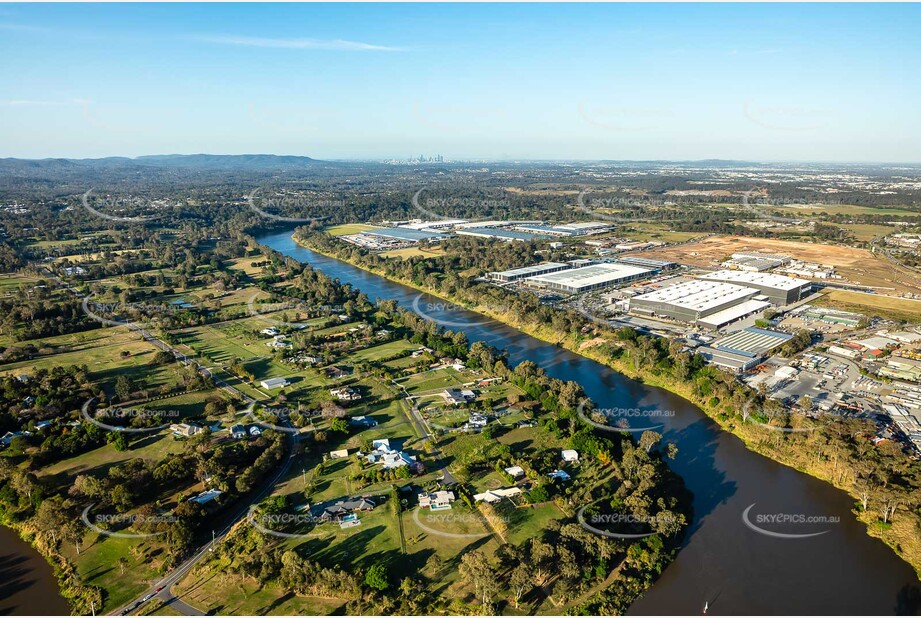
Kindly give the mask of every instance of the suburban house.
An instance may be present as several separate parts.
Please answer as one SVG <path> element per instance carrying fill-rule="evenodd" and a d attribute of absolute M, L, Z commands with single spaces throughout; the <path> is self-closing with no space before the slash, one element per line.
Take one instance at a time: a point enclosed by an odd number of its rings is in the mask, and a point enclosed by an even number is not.
<path fill-rule="evenodd" d="M 558 479 L 562 481 L 567 481 L 571 479 L 571 477 L 568 473 L 563 470 L 555 470 L 547 475 L 552 479 Z"/>
<path fill-rule="evenodd" d="M 420 508 L 429 508 L 432 510 L 446 510 L 452 508 L 451 503 L 456 499 L 454 493 L 450 491 L 440 490 L 433 493 L 418 493 L 418 501 Z"/>
<path fill-rule="evenodd" d="M 465 425 L 465 429 L 470 430 L 477 430 L 485 428 L 487 426 L 488 422 L 487 418 L 483 415 L 479 414 L 471 414 L 468 421 Z"/>
<path fill-rule="evenodd" d="M 326 369 L 327 376 L 331 378 L 336 379 L 347 377 L 352 373 L 339 367 L 333 366 Z"/>
<path fill-rule="evenodd" d="M 173 434 L 182 437 L 190 437 L 202 431 L 202 427 L 193 423 L 180 423 L 178 424 L 171 424 L 169 428 Z"/>
<path fill-rule="evenodd" d="M 195 502 L 201 505 L 207 504 L 217 499 L 223 492 L 219 490 L 215 489 L 210 489 L 190 499 L 190 501 Z"/>
<path fill-rule="evenodd" d="M 241 424 L 236 424 L 231 429 L 231 436 L 235 439 L 245 439 L 247 436 L 247 431 L 245 426 Z"/>
<path fill-rule="evenodd" d="M 330 394 L 334 396 L 339 400 L 344 401 L 353 401 L 361 399 L 361 395 L 356 391 L 350 387 L 347 386 L 329 390 Z"/>
<path fill-rule="evenodd" d="M 263 334 L 267 336 L 271 336 L 273 337 L 279 334 L 278 328 L 274 327 L 268 327 L 260 331 L 262 335 Z"/>
<path fill-rule="evenodd" d="M 524 471 L 522 467 L 518 466 L 513 466 L 511 467 L 505 468 L 505 472 L 511 476 L 516 479 L 524 476 Z"/>
<path fill-rule="evenodd" d="M 288 385 L 290 383 L 284 378 L 278 377 L 276 378 L 271 378 L 261 381 L 260 383 L 263 388 L 271 390 L 277 388 L 282 388 Z"/>
<path fill-rule="evenodd" d="M 16 432 L 8 432 L 1 437 L 0 438 L 0 443 L 4 446 L 9 446 L 12 440 L 18 437 L 25 435 L 24 432 L 18 431 Z"/>
<path fill-rule="evenodd" d="M 262 429 L 257 425 L 250 425 L 248 428 L 248 432 L 250 436 L 256 437 L 262 434 Z"/>
<path fill-rule="evenodd" d="M 500 502 L 504 498 L 520 495 L 523 491 L 518 487 L 510 487 L 487 491 L 473 496 L 475 502 L 484 501 L 491 504 Z"/>
<path fill-rule="evenodd" d="M 382 464 L 385 469 L 394 469 L 406 466 L 415 474 L 419 474 L 424 471 L 424 467 L 416 458 L 401 451 L 391 449 L 389 445 L 389 440 L 385 439 L 381 440 L 375 440 L 372 444 L 374 450 L 366 456 L 366 460 L 372 464 Z"/>
<path fill-rule="evenodd" d="M 378 422 L 372 418 L 368 416 L 356 416 L 349 419 L 349 424 L 353 426 L 364 427 L 368 428 L 377 426 Z"/>
<path fill-rule="evenodd" d="M 325 508 L 320 516 L 320 518 L 326 521 L 334 520 L 338 520 L 357 511 L 371 511 L 376 507 L 376 503 L 372 500 L 368 498 L 359 498 L 357 499 L 341 500 L 332 505 Z"/>
<path fill-rule="evenodd" d="M 53 421 L 51 420 L 44 420 L 36 423 L 35 428 L 40 431 L 52 425 Z"/>
<path fill-rule="evenodd" d="M 348 449 L 340 449 L 342 450 L 329 451 L 329 459 L 340 459 L 349 457 L 349 453 Z"/>
<path fill-rule="evenodd" d="M 274 335 L 273 340 L 266 343 L 267 346 L 276 350 L 289 349 L 293 347 L 291 343 L 286 340 L 287 339 L 285 335 Z"/>
<path fill-rule="evenodd" d="M 579 458 L 578 454 L 576 450 L 569 449 L 567 450 L 562 450 L 561 454 L 563 461 L 568 462 L 578 462 Z"/>
<path fill-rule="evenodd" d="M 447 389 L 440 394 L 447 404 L 452 405 L 464 404 L 476 399 L 476 394 L 471 390 Z"/>

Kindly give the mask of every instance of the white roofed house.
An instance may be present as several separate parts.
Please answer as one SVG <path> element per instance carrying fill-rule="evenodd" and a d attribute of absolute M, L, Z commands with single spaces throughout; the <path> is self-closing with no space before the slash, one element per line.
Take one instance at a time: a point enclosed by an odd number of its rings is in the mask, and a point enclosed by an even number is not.
<path fill-rule="evenodd" d="M 355 390 L 350 387 L 346 386 L 344 387 L 336 388 L 329 391 L 331 395 L 342 401 L 353 401 L 361 399 L 361 395 Z"/>
<path fill-rule="evenodd" d="M 512 466 L 504 469 L 505 472 L 515 479 L 519 478 L 524 476 L 524 471 L 522 467 L 518 466 Z"/>
<path fill-rule="evenodd" d="M 279 377 L 262 380 L 260 383 L 263 388 L 271 390 L 277 388 L 282 388 L 289 385 L 289 383 L 287 379 Z"/>
<path fill-rule="evenodd" d="M 441 490 L 433 493 L 422 493 L 418 494 L 418 500 L 420 508 L 428 508 L 431 510 L 447 510 L 452 508 L 451 504 L 455 499 L 454 493 L 450 491 Z"/>
<path fill-rule="evenodd" d="M 578 462 L 579 456 L 576 450 L 568 449 L 561 451 L 561 456 L 564 461 L 569 462 Z"/>
<path fill-rule="evenodd" d="M 475 400 L 476 396 L 475 392 L 471 390 L 447 389 L 440 394 L 447 404 L 454 405 L 464 404 L 469 402 Z"/>
<path fill-rule="evenodd" d="M 499 502 L 504 498 L 520 495 L 523 491 L 518 487 L 508 487 L 510 488 L 505 488 L 490 490 L 473 496 L 475 502 L 484 501 L 491 504 Z"/>

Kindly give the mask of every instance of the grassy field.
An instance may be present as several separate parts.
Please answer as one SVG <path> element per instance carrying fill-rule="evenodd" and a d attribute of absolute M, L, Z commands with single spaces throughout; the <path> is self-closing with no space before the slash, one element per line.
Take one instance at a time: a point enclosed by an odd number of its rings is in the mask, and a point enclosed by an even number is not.
<path fill-rule="evenodd" d="M 792 216 L 818 215 L 827 214 L 862 215 L 875 215 L 920 216 L 921 212 L 905 209 L 895 206 L 874 207 L 855 205 L 834 205 L 812 204 L 790 204 L 786 205 L 770 206 L 771 210 L 787 211 Z"/>
<path fill-rule="evenodd" d="M 153 462 L 159 461 L 169 453 L 180 452 L 184 444 L 167 432 L 153 433 L 136 439 L 129 450 L 117 451 L 113 446 L 108 444 L 80 455 L 45 467 L 37 471 L 38 476 L 47 479 L 54 484 L 62 485 L 71 483 L 76 476 L 82 474 L 100 474 L 117 464 L 133 459 L 143 459 Z"/>
<path fill-rule="evenodd" d="M 921 301 L 841 290 L 833 290 L 812 303 L 819 306 L 865 314 L 871 316 L 875 315 L 886 318 L 913 323 L 921 323 Z"/>
<path fill-rule="evenodd" d="M 670 230 L 667 225 L 650 223 L 627 224 L 627 230 L 622 233 L 634 240 L 646 242 L 651 241 L 674 243 L 684 242 L 704 235 L 702 233 L 694 232 L 682 232 Z"/>
<path fill-rule="evenodd" d="M 402 386 L 411 394 L 416 394 L 437 389 L 455 388 L 467 382 L 471 381 L 471 377 L 465 377 L 458 371 L 451 367 L 447 367 L 412 375 L 399 381 Z"/>
<path fill-rule="evenodd" d="M 93 533 L 86 538 L 79 556 L 74 553 L 68 557 L 75 561 L 81 578 L 86 585 L 99 586 L 108 592 L 102 611 L 110 611 L 123 605 L 139 595 L 153 583 L 161 573 L 163 550 L 144 539 L 112 537 Z M 119 563 L 119 558 L 125 558 L 128 562 L 123 571 Z"/>
<path fill-rule="evenodd" d="M 419 348 L 419 344 L 414 344 L 406 340 L 398 340 L 362 349 L 351 354 L 343 361 L 346 363 L 352 363 L 358 361 L 377 361 L 383 358 L 390 357 L 400 352 L 408 350 L 414 350 Z"/>
<path fill-rule="evenodd" d="M 838 227 L 848 230 L 853 234 L 856 240 L 863 242 L 870 241 L 877 237 L 884 236 L 897 230 L 897 228 L 893 226 L 868 224 L 839 224 Z"/>
<path fill-rule="evenodd" d="M 379 227 L 375 226 L 360 224 L 345 224 L 343 225 L 332 226 L 324 229 L 324 232 L 334 236 L 339 236 L 356 234 L 360 232 L 369 230 L 380 229 Z"/>

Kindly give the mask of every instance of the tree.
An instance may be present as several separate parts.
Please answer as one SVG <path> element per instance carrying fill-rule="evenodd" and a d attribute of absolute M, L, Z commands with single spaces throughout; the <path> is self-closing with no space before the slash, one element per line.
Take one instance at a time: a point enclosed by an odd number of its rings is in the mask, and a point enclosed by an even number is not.
<path fill-rule="evenodd" d="M 131 394 L 134 390 L 135 386 L 131 378 L 123 374 L 117 377 L 115 387 L 116 394 L 120 401 L 126 401 L 130 398 Z"/>
<path fill-rule="evenodd" d="M 377 563 L 370 567 L 365 576 L 365 584 L 369 587 L 375 590 L 382 591 L 389 587 L 389 582 L 387 576 L 386 568 L 383 564 Z"/>
<path fill-rule="evenodd" d="M 336 432 L 347 434 L 349 431 L 349 425 L 347 421 L 341 418 L 336 418 L 331 421 L 330 426 L 330 430 Z"/>
<path fill-rule="evenodd" d="M 533 585 L 533 580 L 534 574 L 530 565 L 524 562 L 520 562 L 513 570 L 510 577 L 509 585 L 512 592 L 516 609 L 519 607 L 519 602 L 522 597 Z"/>

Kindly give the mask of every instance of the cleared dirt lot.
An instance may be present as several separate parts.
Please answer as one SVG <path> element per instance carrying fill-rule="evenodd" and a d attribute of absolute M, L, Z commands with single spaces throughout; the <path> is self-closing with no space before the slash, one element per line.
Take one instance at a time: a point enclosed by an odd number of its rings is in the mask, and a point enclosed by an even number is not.
<path fill-rule="evenodd" d="M 897 269 L 893 264 L 867 250 L 843 246 L 734 236 L 714 236 L 698 242 L 656 250 L 645 251 L 636 255 L 672 260 L 691 265 L 714 268 L 733 253 L 744 251 L 753 251 L 788 255 L 801 260 L 833 265 L 837 268 L 838 273 L 851 282 L 876 288 L 885 293 L 921 293 L 921 276 L 904 268 Z"/>

